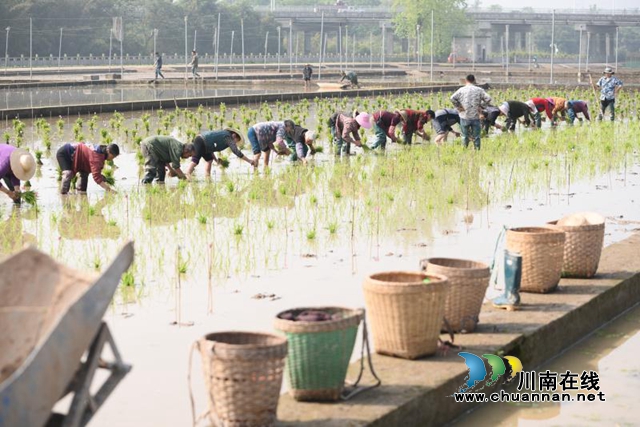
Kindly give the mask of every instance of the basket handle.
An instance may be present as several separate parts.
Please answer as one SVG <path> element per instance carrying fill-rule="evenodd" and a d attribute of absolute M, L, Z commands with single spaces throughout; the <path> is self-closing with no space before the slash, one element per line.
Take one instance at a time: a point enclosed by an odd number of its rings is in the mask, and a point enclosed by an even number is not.
<path fill-rule="evenodd" d="M 192 420 L 192 426 L 194 427 L 203 419 L 209 415 L 210 411 L 209 409 L 203 413 L 196 418 L 196 414 L 195 401 L 193 395 L 191 376 L 192 370 L 192 360 L 194 351 L 196 348 L 200 351 L 200 341 L 195 341 L 190 348 L 188 369 L 187 378 L 188 382 L 190 402 L 191 406 Z M 212 394 L 209 398 L 213 399 Z"/>
<path fill-rule="evenodd" d="M 371 356 L 371 352 L 368 337 L 368 329 L 364 309 L 358 309 L 357 311 L 361 316 L 363 324 L 363 332 L 362 337 L 363 341 L 361 351 L 360 366 L 360 370 L 356 381 L 350 384 L 353 388 L 351 391 L 340 396 L 341 400 L 346 401 L 360 393 L 380 386 L 382 383 L 380 379 L 377 375 L 374 369 Z M 364 362 L 365 358 L 364 355 L 366 347 L 367 360 L 369 369 L 376 381 L 373 385 L 365 387 L 358 387 L 363 375 L 364 369 Z"/>

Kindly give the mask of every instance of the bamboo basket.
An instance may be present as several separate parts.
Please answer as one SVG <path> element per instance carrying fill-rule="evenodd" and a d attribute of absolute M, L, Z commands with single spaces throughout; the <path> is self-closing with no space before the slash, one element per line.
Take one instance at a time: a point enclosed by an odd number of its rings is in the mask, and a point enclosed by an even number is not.
<path fill-rule="evenodd" d="M 548 223 L 553 227 L 565 232 L 564 257 L 562 272 L 563 277 L 590 278 L 596 274 L 602 250 L 605 230 L 605 222 L 603 217 L 598 214 L 592 213 L 585 214 L 591 224 L 574 226 L 564 226 L 557 225 L 557 221 L 553 221 Z"/>
<path fill-rule="evenodd" d="M 444 316 L 453 332 L 472 332 L 476 327 L 479 320 L 479 315 L 490 277 L 490 269 L 486 264 L 468 260 L 448 258 L 430 258 L 421 261 L 421 268 L 428 274 L 438 274 L 448 277 L 448 291 L 445 303 Z M 446 330 L 443 324 L 442 330 Z"/>
<path fill-rule="evenodd" d="M 439 334 L 442 324 L 446 294 L 448 289 L 446 276 L 416 272 L 394 271 L 374 274 L 366 278 L 363 285 L 366 308 L 371 325 L 373 342 L 377 353 L 409 359 L 413 359 L 434 354 L 437 349 Z M 430 283 L 422 283 L 425 278 L 431 279 Z"/>
<path fill-rule="evenodd" d="M 315 308 L 299 308 L 286 311 L 300 312 L 308 310 L 320 310 L 333 315 L 338 315 L 339 319 L 313 322 L 309 321 L 295 321 L 276 318 L 274 322 L 274 328 L 286 335 L 289 346 L 289 352 L 286 365 L 286 374 L 292 396 L 299 401 L 335 401 L 339 400 L 344 387 L 348 367 L 354 347 L 359 325 L 364 315 L 363 310 L 355 310 L 337 307 L 319 307 Z"/>
<path fill-rule="evenodd" d="M 287 342 L 285 338 L 269 334 L 241 332 L 221 332 L 209 334 L 197 341 L 196 345 L 201 355 L 205 386 L 208 391 L 209 419 L 214 426 L 227 427 L 259 427 L 275 425 L 277 407 L 281 389 L 287 348 Z"/>
<path fill-rule="evenodd" d="M 536 293 L 548 293 L 556 289 L 561 277 L 564 251 L 565 233 L 559 230 L 548 227 L 525 227 L 508 229 L 506 237 L 507 250 L 521 254 L 523 261 L 521 287 L 520 291 Z"/>

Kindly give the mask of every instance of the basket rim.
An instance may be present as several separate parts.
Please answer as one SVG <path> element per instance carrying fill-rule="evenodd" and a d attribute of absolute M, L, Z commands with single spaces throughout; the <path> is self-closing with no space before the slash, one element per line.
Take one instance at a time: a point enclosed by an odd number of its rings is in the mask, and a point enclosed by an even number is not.
<path fill-rule="evenodd" d="M 422 260 L 423 265 L 432 264 L 440 268 L 460 270 L 464 270 L 469 272 L 476 271 L 480 272 L 489 269 L 488 265 L 482 262 L 471 260 L 459 258 L 443 257 L 431 257 Z M 439 264 L 433 261 L 442 261 L 440 260 L 453 261 L 460 261 L 471 264 L 476 265 L 472 267 L 463 267 L 443 265 Z"/>
<path fill-rule="evenodd" d="M 547 234 L 564 234 L 564 231 L 558 229 L 550 226 L 524 226 L 518 227 L 509 228 L 508 231 L 515 234 L 525 236 L 525 235 L 538 234 L 542 235 Z"/>
<path fill-rule="evenodd" d="M 426 285 L 444 283 L 448 281 L 448 277 L 442 274 L 428 273 L 421 271 L 396 270 L 394 271 L 388 271 L 371 274 L 367 276 L 366 280 L 371 284 L 380 286 L 407 287 L 423 287 Z M 421 281 L 411 282 L 395 282 L 377 279 L 373 277 L 383 274 L 406 274 L 422 276 L 425 278 L 436 279 L 436 280 L 426 284 Z"/>
<path fill-rule="evenodd" d="M 244 331 L 219 331 L 206 334 L 199 339 L 208 342 L 215 342 L 215 346 L 216 348 L 232 350 L 239 349 L 243 350 L 254 349 L 262 349 L 272 347 L 279 347 L 287 344 L 287 339 L 276 334 L 260 332 Z M 222 334 L 229 335 L 234 335 L 232 334 L 268 338 L 274 340 L 274 342 L 269 344 L 240 344 L 228 343 L 223 341 L 219 341 L 211 338 L 216 335 L 224 335 Z"/>
<path fill-rule="evenodd" d="M 591 231 L 600 230 L 605 228 L 605 222 L 594 224 L 572 225 L 559 225 L 556 223 L 560 220 L 553 220 L 546 223 L 555 228 L 565 231 L 573 232 L 586 231 Z"/>
<path fill-rule="evenodd" d="M 329 332 L 346 328 L 347 327 L 358 325 L 364 317 L 366 311 L 362 308 L 352 308 L 336 306 L 318 306 L 314 307 L 299 307 L 291 308 L 282 311 L 277 314 L 274 320 L 274 328 L 279 331 L 286 332 L 302 333 L 309 332 Z M 346 312 L 346 316 L 341 319 L 322 321 L 296 321 L 278 318 L 279 315 L 286 312 L 296 310 L 327 310 L 329 309 L 337 309 Z"/>

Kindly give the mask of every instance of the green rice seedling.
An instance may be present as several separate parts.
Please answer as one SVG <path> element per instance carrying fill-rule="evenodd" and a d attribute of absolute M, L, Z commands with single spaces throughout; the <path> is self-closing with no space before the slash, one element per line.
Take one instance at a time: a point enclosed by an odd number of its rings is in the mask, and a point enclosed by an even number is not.
<path fill-rule="evenodd" d="M 334 194 L 333 192 L 335 198 L 338 199 L 342 198 L 342 194 L 340 190 L 334 190 Z"/>
<path fill-rule="evenodd" d="M 89 206 L 87 210 L 88 216 L 95 216 L 97 212 L 95 207 L 93 206 Z"/>
<path fill-rule="evenodd" d="M 335 235 L 338 230 L 339 226 L 337 222 L 336 221 L 332 221 L 334 222 L 329 223 L 328 228 L 329 232 L 331 235 Z"/>
<path fill-rule="evenodd" d="M 111 219 L 107 221 L 107 224 L 112 227 L 115 227 L 117 225 L 117 221 L 113 219 Z"/>
<path fill-rule="evenodd" d="M 20 195 L 21 201 L 22 201 L 29 204 L 34 206 L 37 205 L 37 195 L 34 191 L 28 190 L 27 191 L 21 192 Z"/>
<path fill-rule="evenodd" d="M 42 160 L 42 151 L 38 150 L 36 150 L 35 153 L 36 163 L 39 165 L 43 165 Z"/>
<path fill-rule="evenodd" d="M 272 230 L 274 228 L 275 224 L 276 223 L 272 220 L 267 220 L 266 225 L 268 230 Z"/>
<path fill-rule="evenodd" d="M 244 226 L 241 224 L 235 224 L 233 230 L 235 236 L 240 236 L 243 234 Z"/>
<path fill-rule="evenodd" d="M 316 232 L 315 227 L 314 229 L 307 231 L 306 236 L 307 240 L 315 240 L 316 236 Z"/>
<path fill-rule="evenodd" d="M 107 184 L 113 186 L 115 183 L 114 173 L 113 169 L 109 168 L 104 168 L 103 171 L 103 175 Z"/>
<path fill-rule="evenodd" d="M 197 218 L 198 222 L 203 225 L 207 224 L 208 216 L 202 213 L 198 213 Z"/>
<path fill-rule="evenodd" d="M 3 137 L 4 140 L 6 144 L 9 144 L 11 137 L 10 133 L 8 132 L 4 132 Z"/>
<path fill-rule="evenodd" d="M 101 259 L 97 254 L 94 258 L 93 262 L 93 266 L 94 270 L 99 271 L 101 268 L 102 263 Z"/>
<path fill-rule="evenodd" d="M 129 270 L 124 273 L 123 274 L 121 278 L 121 284 L 123 287 L 127 287 L 131 288 L 135 286 L 135 277 L 130 268 Z"/>
<path fill-rule="evenodd" d="M 64 121 L 61 116 L 57 121 L 56 124 L 58 130 L 58 134 L 62 134 L 64 129 L 65 121 Z"/>
<path fill-rule="evenodd" d="M 229 193 L 233 193 L 235 189 L 234 183 L 231 181 L 227 181 L 226 186 L 227 189 Z"/>
<path fill-rule="evenodd" d="M 230 166 L 230 162 L 227 156 L 220 156 L 219 158 L 220 162 L 220 166 L 224 169 L 226 169 Z"/>

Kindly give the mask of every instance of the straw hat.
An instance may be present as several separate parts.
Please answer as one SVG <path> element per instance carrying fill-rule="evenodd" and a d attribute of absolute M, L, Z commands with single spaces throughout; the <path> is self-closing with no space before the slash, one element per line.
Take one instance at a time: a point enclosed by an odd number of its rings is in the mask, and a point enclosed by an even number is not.
<path fill-rule="evenodd" d="M 356 120 L 360 126 L 364 127 L 366 129 L 370 129 L 372 126 L 371 120 L 371 116 L 367 113 L 365 112 L 361 112 L 356 118 Z"/>
<path fill-rule="evenodd" d="M 222 130 L 226 130 L 225 131 L 237 134 L 240 138 L 240 144 L 238 145 L 243 145 L 245 144 L 245 140 L 243 134 L 238 130 L 234 128 L 228 127 L 226 127 Z"/>
<path fill-rule="evenodd" d="M 507 102 L 503 102 L 498 108 L 505 116 L 508 116 L 509 112 L 509 106 Z"/>
<path fill-rule="evenodd" d="M 400 114 L 402 121 L 405 122 L 408 120 L 408 113 L 404 110 L 396 110 L 396 113 Z"/>
<path fill-rule="evenodd" d="M 315 141 L 316 137 L 316 132 L 311 130 L 308 130 L 305 134 L 305 141 Z"/>
<path fill-rule="evenodd" d="M 33 177 L 36 171 L 36 163 L 34 157 L 27 151 L 21 148 L 17 148 L 10 154 L 10 168 L 15 177 L 22 181 L 28 181 Z"/>
<path fill-rule="evenodd" d="M 615 71 L 611 68 L 613 67 L 607 66 L 603 72 L 603 74 L 615 74 Z"/>

